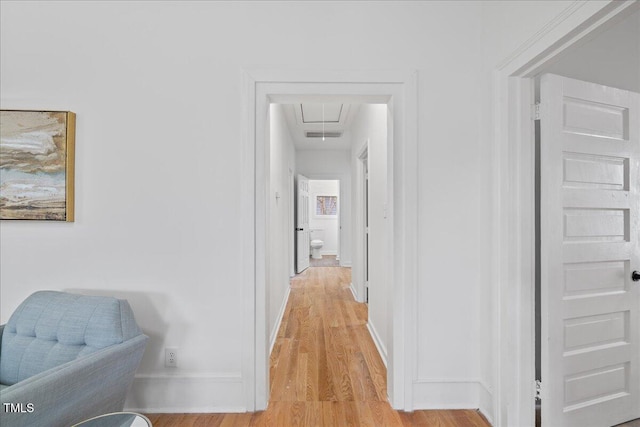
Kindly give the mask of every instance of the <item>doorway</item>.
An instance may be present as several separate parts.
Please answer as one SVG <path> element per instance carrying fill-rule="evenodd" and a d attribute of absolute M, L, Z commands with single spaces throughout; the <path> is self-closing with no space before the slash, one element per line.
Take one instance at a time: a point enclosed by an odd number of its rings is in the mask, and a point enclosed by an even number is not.
<path fill-rule="evenodd" d="M 243 271 L 244 319 L 242 378 L 249 412 L 264 409 L 268 401 L 268 336 L 266 316 L 266 275 L 267 263 L 265 218 L 267 214 L 267 179 L 268 174 L 267 149 L 269 107 L 271 103 L 290 103 L 299 101 L 299 93 L 308 93 L 314 102 L 328 102 L 337 97 L 352 103 L 383 103 L 393 107 L 390 122 L 394 125 L 388 127 L 389 152 L 393 154 L 387 173 L 389 180 L 389 194 L 388 219 L 391 229 L 388 246 L 392 248 L 389 260 L 389 278 L 394 287 L 390 300 L 390 359 L 396 362 L 388 365 L 388 393 L 392 406 L 397 409 L 412 410 L 411 398 L 415 355 L 415 280 L 417 267 L 415 230 L 417 225 L 416 207 L 417 203 L 417 81 L 415 73 L 397 72 L 330 72 L 253 71 L 244 73 L 244 150 L 242 174 L 244 228 L 241 233 L 243 251 L 248 267 Z"/>
<path fill-rule="evenodd" d="M 631 349 L 628 356 L 612 355 L 626 347 L 637 347 L 639 338 L 634 321 L 625 323 L 636 316 L 638 302 L 630 276 L 634 266 L 639 268 L 640 254 L 620 247 L 639 239 L 634 227 L 640 206 L 636 199 L 638 177 L 634 169 L 638 148 L 634 146 L 634 130 L 629 128 L 637 119 L 633 100 L 640 90 L 640 11 L 637 11 L 576 48 L 567 51 L 561 59 L 543 68 L 534 80 L 537 110 L 541 120 L 535 121 L 536 167 L 536 359 L 535 368 L 540 394 L 536 407 L 536 425 L 544 425 L 551 420 L 557 425 L 587 423 L 612 425 L 640 416 L 640 411 L 630 402 L 638 399 L 637 381 L 633 377 L 639 355 Z M 623 196 L 631 203 L 611 205 L 610 201 Z M 562 203 L 552 202 L 556 194 L 562 194 Z M 560 231 L 549 235 L 550 227 L 554 227 Z M 574 373 L 558 366 L 571 366 Z M 580 260 L 567 260 L 578 255 Z M 555 290 L 561 285 L 565 291 Z M 559 348 L 566 348 L 560 355 Z"/>
<path fill-rule="evenodd" d="M 638 151 L 632 129 L 637 109 L 632 103 L 640 89 L 640 11 L 637 11 L 576 48 L 567 51 L 561 59 L 543 68 L 534 80 L 537 110 L 540 120 L 535 121 L 536 168 L 536 379 L 542 400 L 537 400 L 536 425 L 555 424 L 617 424 L 640 416 L 640 411 L 632 403 L 638 396 L 637 381 L 633 377 L 639 355 L 631 349 L 628 357 L 619 354 L 625 346 L 637 347 L 639 338 L 634 321 L 624 323 L 637 316 L 638 301 L 630 276 L 633 265 L 639 268 L 640 254 L 620 247 L 639 239 L 634 227 L 640 206 L 636 199 L 638 178 L 634 168 Z M 627 205 L 611 205 L 610 200 L 623 196 L 631 202 Z M 552 201 L 556 194 L 562 194 L 562 203 Z M 548 233 L 553 226 L 561 232 Z M 620 120 L 608 121 L 621 113 Z M 558 366 L 571 366 L 573 371 Z M 564 291 L 556 290 L 562 284 Z M 559 347 L 567 349 L 560 354 Z"/>
<path fill-rule="evenodd" d="M 496 212 L 500 212 L 495 222 L 499 245 L 495 250 L 498 261 L 496 271 L 500 278 L 496 293 L 500 305 L 496 313 L 497 318 L 514 318 L 508 313 L 519 313 L 517 321 L 506 324 L 496 323 L 495 351 L 498 356 L 496 379 L 499 389 L 495 412 L 497 425 L 533 425 L 535 417 L 535 291 L 535 230 L 534 187 L 535 151 L 532 107 L 535 97 L 534 77 L 580 43 L 595 36 L 638 9 L 640 5 L 630 2 L 613 2 L 604 7 L 585 8 L 577 13 L 573 22 L 581 22 L 579 31 L 572 23 L 564 22 L 553 30 L 554 37 L 537 39 L 533 44 L 502 65 L 496 75 L 496 99 L 508 100 L 502 104 L 496 101 L 497 113 L 500 118 L 496 123 L 496 163 L 500 165 L 500 172 L 494 176 L 499 180 L 494 182 L 501 199 L 496 202 Z"/>
<path fill-rule="evenodd" d="M 341 188 L 339 180 L 319 179 L 309 179 L 309 209 L 311 213 L 309 220 L 310 239 L 312 250 L 310 266 L 340 266 L 341 217 L 341 206 L 342 200 L 340 196 Z"/>
<path fill-rule="evenodd" d="M 297 263 L 296 270 L 300 275 L 309 267 L 328 267 L 333 266 L 354 267 L 350 287 L 356 301 L 370 303 L 365 323 L 385 366 L 389 358 L 387 349 L 391 347 L 389 329 L 391 316 L 389 302 L 392 289 L 388 270 L 390 227 L 387 214 L 388 188 L 389 110 L 387 104 L 377 103 L 348 104 L 337 96 L 332 103 L 316 105 L 305 101 L 302 94 L 296 104 L 271 104 L 270 159 L 272 168 L 284 168 L 289 150 L 283 146 L 295 147 L 296 195 L 296 253 Z M 326 127 L 326 134 L 345 135 L 341 138 L 327 136 L 326 141 L 319 136 L 309 137 L 310 132 L 325 136 L 323 116 L 314 117 L 313 110 L 322 111 L 325 106 L 328 111 L 337 111 L 336 120 Z M 276 239 L 269 236 L 268 241 L 271 246 L 269 271 L 277 269 L 278 246 L 271 245 Z M 272 170 L 269 175 L 275 179 L 267 193 L 277 194 L 278 173 Z M 271 298 L 270 314 L 279 308 Z M 267 282 L 267 288 L 280 287 L 279 283 Z M 277 209 L 271 209 L 268 216 L 278 215 Z M 350 116 L 343 118 L 343 111 L 349 111 Z M 279 131 L 284 125 L 289 132 Z M 270 336 L 276 337 L 275 327 Z M 364 164 L 363 149 L 367 152 Z M 269 232 L 274 232 L 276 227 L 270 227 Z M 270 329 L 275 319 L 270 318 Z M 370 215 L 370 204 L 374 207 Z M 321 125 L 321 132 L 315 129 Z M 267 291 L 270 296 L 276 293 Z"/>

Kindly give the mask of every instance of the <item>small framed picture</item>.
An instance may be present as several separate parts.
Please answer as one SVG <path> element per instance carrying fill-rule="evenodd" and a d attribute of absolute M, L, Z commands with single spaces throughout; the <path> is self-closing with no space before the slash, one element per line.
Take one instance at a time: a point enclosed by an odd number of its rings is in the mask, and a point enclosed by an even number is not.
<path fill-rule="evenodd" d="M 315 216 L 321 218 L 329 218 L 337 216 L 337 196 L 332 196 L 316 195 L 316 203 Z"/>

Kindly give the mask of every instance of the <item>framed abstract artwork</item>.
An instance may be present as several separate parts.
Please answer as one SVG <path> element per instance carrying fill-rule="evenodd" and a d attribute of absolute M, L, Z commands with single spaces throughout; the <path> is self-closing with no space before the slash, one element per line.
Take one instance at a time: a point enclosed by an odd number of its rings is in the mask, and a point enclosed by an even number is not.
<path fill-rule="evenodd" d="M 74 173 L 75 113 L 66 111 L 44 111 L 0 110 L 0 220 L 44 220 L 74 222 Z"/>
<path fill-rule="evenodd" d="M 315 217 L 337 217 L 337 196 L 327 196 L 317 195 L 316 198 L 316 204 Z"/>

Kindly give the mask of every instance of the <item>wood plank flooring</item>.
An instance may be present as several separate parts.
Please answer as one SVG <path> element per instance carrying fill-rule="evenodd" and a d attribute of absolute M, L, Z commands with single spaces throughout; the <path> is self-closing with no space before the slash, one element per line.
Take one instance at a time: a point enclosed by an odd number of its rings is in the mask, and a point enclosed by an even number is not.
<path fill-rule="evenodd" d="M 349 286 L 351 279 L 350 269 L 335 267 L 312 267 L 291 280 L 291 292 L 270 360 L 270 401 L 266 411 L 240 414 L 147 414 L 155 427 L 183 426 L 187 427 L 222 426 L 246 427 L 343 426 L 395 426 L 486 427 L 490 424 L 476 410 L 451 410 L 399 412 L 392 409 L 386 398 L 386 369 L 366 328 L 367 306 L 354 301 Z"/>

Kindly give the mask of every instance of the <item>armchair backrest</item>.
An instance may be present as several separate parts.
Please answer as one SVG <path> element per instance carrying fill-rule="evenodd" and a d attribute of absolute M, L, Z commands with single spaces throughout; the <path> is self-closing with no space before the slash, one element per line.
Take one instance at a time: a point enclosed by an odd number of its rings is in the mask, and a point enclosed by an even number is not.
<path fill-rule="evenodd" d="M 39 291 L 29 296 L 16 310 L 10 318 L 3 330 L 0 359 L 0 384 L 11 385 L 49 369 L 92 353 L 109 346 L 119 344 L 142 333 L 137 324 L 128 302 L 111 297 L 97 296 L 89 296 L 53 291 Z"/>

